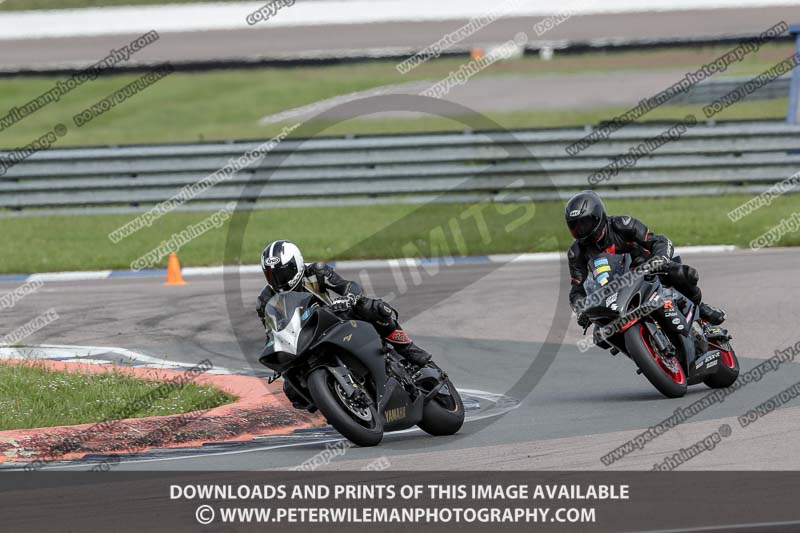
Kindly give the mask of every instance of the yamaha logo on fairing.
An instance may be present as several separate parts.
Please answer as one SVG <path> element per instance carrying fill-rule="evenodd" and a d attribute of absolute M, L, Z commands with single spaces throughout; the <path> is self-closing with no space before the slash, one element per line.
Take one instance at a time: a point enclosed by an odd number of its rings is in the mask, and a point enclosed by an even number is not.
<path fill-rule="evenodd" d="M 390 409 L 384 412 L 385 418 L 387 422 L 392 422 L 406 417 L 406 407 L 400 407 L 398 408 Z"/>

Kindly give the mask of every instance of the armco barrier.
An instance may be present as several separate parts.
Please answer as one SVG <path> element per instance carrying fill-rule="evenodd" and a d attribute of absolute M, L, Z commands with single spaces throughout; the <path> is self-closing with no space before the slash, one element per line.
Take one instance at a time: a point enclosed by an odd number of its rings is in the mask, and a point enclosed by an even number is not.
<path fill-rule="evenodd" d="M 629 125 L 571 157 L 565 148 L 591 132 L 590 128 L 519 130 L 508 133 L 475 132 L 284 140 L 262 160 L 190 200 L 193 205 L 242 199 L 257 206 L 372 202 L 411 201 L 460 201 L 482 198 L 561 199 L 573 191 L 589 187 L 588 177 L 640 142 L 662 133 L 669 124 Z M 0 208 L 13 209 L 101 206 L 111 210 L 150 205 L 170 198 L 183 186 L 197 182 L 261 142 L 239 142 L 52 149 L 35 154 L 9 169 L 0 181 Z M 618 197 L 671 196 L 741 192 L 760 192 L 800 170 L 800 127 L 772 121 L 708 124 L 701 123 L 594 188 Z"/>

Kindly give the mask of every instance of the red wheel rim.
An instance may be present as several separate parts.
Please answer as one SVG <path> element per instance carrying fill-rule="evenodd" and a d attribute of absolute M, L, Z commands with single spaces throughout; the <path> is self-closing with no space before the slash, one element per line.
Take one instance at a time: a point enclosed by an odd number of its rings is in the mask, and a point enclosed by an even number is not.
<path fill-rule="evenodd" d="M 682 368 L 677 358 L 673 356 L 672 359 L 674 365 L 677 370 L 674 370 L 668 366 L 660 355 L 655 352 L 650 343 L 650 334 L 642 323 L 640 326 L 640 335 L 646 348 L 661 370 L 671 378 L 676 384 L 683 384 L 685 381 L 685 376 Z"/>
<path fill-rule="evenodd" d="M 720 350 L 721 355 L 722 357 L 722 361 L 724 365 L 731 369 L 735 368 L 735 361 L 732 352 L 725 350 Z"/>
<path fill-rule="evenodd" d="M 721 355 L 722 363 L 729 368 L 734 369 L 736 365 L 735 359 L 732 352 L 724 349 L 719 345 L 715 343 L 709 343 L 712 348 L 719 350 Z"/>

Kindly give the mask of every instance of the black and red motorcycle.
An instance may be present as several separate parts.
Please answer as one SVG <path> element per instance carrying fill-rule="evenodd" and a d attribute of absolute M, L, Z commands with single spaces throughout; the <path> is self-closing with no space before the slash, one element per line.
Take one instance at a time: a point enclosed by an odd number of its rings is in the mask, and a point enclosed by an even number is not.
<path fill-rule="evenodd" d="M 586 282 L 587 295 L 583 311 L 594 325 L 595 344 L 610 349 L 613 356 L 622 351 L 637 364 L 638 373 L 644 374 L 654 387 L 667 397 L 676 398 L 685 395 L 688 385 L 703 383 L 712 388 L 725 388 L 733 384 L 739 375 L 739 363 L 731 343 L 731 337 L 724 328 L 713 326 L 699 319 L 698 307 L 689 299 L 673 288 L 663 285 L 657 268 L 649 264 L 632 270 L 630 254 L 602 254 L 591 261 L 592 278 Z"/>

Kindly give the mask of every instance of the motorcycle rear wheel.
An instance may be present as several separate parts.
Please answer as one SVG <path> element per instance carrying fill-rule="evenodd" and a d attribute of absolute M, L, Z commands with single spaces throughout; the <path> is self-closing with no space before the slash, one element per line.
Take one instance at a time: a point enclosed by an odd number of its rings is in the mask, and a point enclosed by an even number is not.
<path fill-rule="evenodd" d="M 721 353 L 717 372 L 707 378 L 702 382 L 711 388 L 726 388 L 732 385 L 738 377 L 739 373 L 739 363 L 735 352 L 729 342 L 725 342 L 709 341 L 709 347 L 712 349 L 719 349 Z"/>
<path fill-rule="evenodd" d="M 644 324 L 639 323 L 625 331 L 624 335 L 626 346 L 631 357 L 645 376 L 656 389 L 668 398 L 676 398 L 683 397 L 687 390 L 687 381 L 685 373 L 676 357 L 669 360 L 657 352 L 652 343 L 649 332 Z"/>
<path fill-rule="evenodd" d="M 374 446 L 380 443 L 383 437 L 383 424 L 374 406 L 359 406 L 349 405 L 337 380 L 326 368 L 318 368 L 310 374 L 307 381 L 311 396 L 319 410 L 330 424 L 345 437 L 357 445 L 363 447 Z"/>
<path fill-rule="evenodd" d="M 459 431 L 463 425 L 465 415 L 463 402 L 456 388 L 448 377 L 445 381 L 444 387 L 447 387 L 450 394 L 437 394 L 424 405 L 422 420 L 418 423 L 418 427 L 430 435 L 437 436 L 453 435 Z"/>

